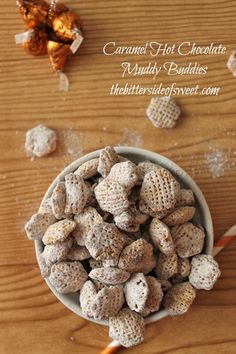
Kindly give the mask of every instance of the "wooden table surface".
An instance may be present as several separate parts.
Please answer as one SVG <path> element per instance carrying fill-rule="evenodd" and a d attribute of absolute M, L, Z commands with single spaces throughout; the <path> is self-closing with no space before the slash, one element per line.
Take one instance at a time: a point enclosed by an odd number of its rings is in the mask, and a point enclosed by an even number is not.
<path fill-rule="evenodd" d="M 236 221 L 236 155 L 235 144 L 236 122 L 236 81 L 226 68 L 227 57 L 235 47 L 236 23 L 235 19 L 236 5 L 234 0 L 158 0 L 64 1 L 68 5 L 79 12 L 83 20 L 85 40 L 77 56 L 72 58 L 66 70 L 72 84 L 68 93 L 57 92 L 58 78 L 53 74 L 47 57 L 35 58 L 26 54 L 21 45 L 14 44 L 14 35 L 24 30 L 23 22 L 13 1 L 2 0 L 0 4 L 0 74 L 1 95 L 0 164 L 1 213 L 0 258 L 0 354 L 39 354 L 43 353 L 58 354 L 66 353 L 94 354 L 99 353 L 109 341 L 107 328 L 89 322 L 73 314 L 60 303 L 50 291 L 39 273 L 34 251 L 34 244 L 26 239 L 23 229 L 25 222 L 37 208 L 49 184 L 63 167 L 80 155 L 109 144 L 119 144 L 134 145 L 158 152 L 172 159 L 187 171 L 197 182 L 205 195 L 212 214 L 216 239 Z M 196 301 L 188 313 L 178 318 L 167 318 L 148 326 L 144 343 L 125 352 L 129 353 L 222 354 L 236 354 L 236 242 L 232 242 L 217 258 L 222 271 L 222 276 L 212 292 L 199 291 Z M 174 81 L 180 86 L 199 84 L 203 86 L 221 86 L 219 96 L 180 96 L 175 97 L 182 110 L 182 117 L 176 127 L 170 131 L 155 129 L 145 117 L 145 110 L 150 100 L 150 96 L 111 96 L 108 91 L 113 83 L 150 85 L 162 82 L 167 86 Z M 174 54 L 167 58 L 144 56 L 105 56 L 102 52 L 103 45 L 113 40 L 120 45 L 141 45 L 149 41 L 180 43 L 186 41 L 195 42 L 199 45 L 222 44 L 228 49 L 224 55 L 214 55 L 183 57 Z M 194 60 L 210 68 L 205 76 L 187 75 L 171 77 L 162 72 L 154 81 L 150 76 L 122 78 L 121 63 L 125 61 L 147 65 L 149 61 L 162 63 L 168 58 L 183 66 Z M 25 132 L 40 122 L 56 129 L 59 137 L 59 149 L 49 157 L 32 161 L 25 156 L 24 147 Z M 224 152 L 228 160 L 221 177 L 215 179 L 206 162 L 206 155 L 216 148 Z"/>

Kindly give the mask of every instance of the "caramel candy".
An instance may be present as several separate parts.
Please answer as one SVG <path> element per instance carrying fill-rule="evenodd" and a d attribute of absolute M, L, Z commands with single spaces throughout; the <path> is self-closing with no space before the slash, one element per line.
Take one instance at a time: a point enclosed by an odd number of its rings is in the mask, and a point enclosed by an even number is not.
<path fill-rule="evenodd" d="M 67 41 L 71 42 L 72 41 L 76 38 L 78 34 L 81 34 L 81 22 L 79 16 L 73 12 L 69 11 L 65 11 L 67 12 L 63 12 L 58 16 L 56 16 L 52 22 L 52 27 L 54 32 L 58 39 L 62 40 L 63 41 Z"/>
<path fill-rule="evenodd" d="M 46 23 L 49 7 L 48 3 L 46 1 L 42 0 L 18 0 L 17 3 L 17 7 L 18 5 L 21 14 L 28 28 L 34 28 L 41 23 Z"/>
<path fill-rule="evenodd" d="M 48 23 L 51 28 L 52 26 L 52 24 L 56 17 L 60 16 L 61 14 L 66 12 L 69 11 L 69 8 L 65 5 L 63 3 L 57 2 L 53 1 L 55 2 L 51 2 L 48 13 Z"/>
<path fill-rule="evenodd" d="M 70 49 L 70 45 L 53 41 L 48 41 L 47 48 L 47 52 L 49 56 L 53 70 L 56 71 L 62 71 L 66 63 L 68 57 L 72 56 L 73 55 Z"/>
<path fill-rule="evenodd" d="M 35 29 L 27 41 L 23 42 L 23 46 L 25 50 L 25 51 L 34 56 L 43 55 L 47 53 L 47 47 L 48 37 L 45 31 L 40 29 Z"/>

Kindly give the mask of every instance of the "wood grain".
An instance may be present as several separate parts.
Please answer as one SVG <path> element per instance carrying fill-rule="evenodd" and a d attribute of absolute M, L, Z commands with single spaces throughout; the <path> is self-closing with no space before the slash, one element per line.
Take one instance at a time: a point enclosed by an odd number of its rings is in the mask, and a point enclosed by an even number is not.
<path fill-rule="evenodd" d="M 217 0 L 155 0 L 65 1 L 66 4 L 80 13 L 84 23 L 85 40 L 77 56 L 73 57 L 66 70 L 71 82 L 70 91 L 66 94 L 57 91 L 58 78 L 52 74 L 48 58 L 34 58 L 27 55 L 20 46 L 15 45 L 13 35 L 24 30 L 24 25 L 13 2 L 2 0 L 0 4 L 0 113 L 0 206 L 1 210 L 0 269 L 0 354 L 17 354 L 67 353 L 96 354 L 109 342 L 107 329 L 79 318 L 64 308 L 52 294 L 39 274 L 32 243 L 26 240 L 23 229 L 24 223 L 37 208 L 49 184 L 63 167 L 78 156 L 108 144 L 135 144 L 160 153 L 172 159 L 192 175 L 204 193 L 212 213 L 216 239 L 235 221 L 236 209 L 236 152 L 235 148 L 236 82 L 226 68 L 227 57 L 236 46 L 235 1 Z M 145 76 L 138 79 L 134 77 L 121 78 L 121 61 L 130 61 L 144 66 L 151 59 L 146 56 L 117 56 L 107 57 L 101 53 L 105 42 L 115 41 L 120 45 L 141 45 L 146 42 L 155 41 L 172 43 L 195 42 L 200 45 L 208 45 L 212 42 L 227 46 L 227 54 L 219 56 L 198 56 L 197 61 L 202 65 L 207 65 L 209 70 L 206 76 L 180 76 L 174 79 L 179 86 L 199 84 L 203 86 L 221 86 L 220 96 L 180 96 L 176 98 L 182 109 L 182 117 L 176 128 L 170 131 L 156 130 L 145 117 L 145 109 L 151 97 L 145 96 L 110 96 L 109 91 L 112 84 L 117 82 L 121 85 L 139 83 L 146 85 L 154 84 L 152 78 Z M 232 354 L 236 352 L 236 274 L 235 267 L 236 245 L 234 241 L 217 257 L 223 274 L 212 292 L 200 291 L 193 307 L 185 316 L 172 319 L 168 318 L 148 326 L 144 344 L 126 351 L 130 353 L 169 354 Z M 59 135 L 59 149 L 49 157 L 32 161 L 26 158 L 24 151 L 25 132 L 39 122 L 55 128 Z M 221 178 L 213 178 L 205 161 L 205 153 L 215 147 L 226 150 L 230 166 Z M 171 59 L 181 66 L 197 58 L 172 55 Z M 167 85 L 174 81 L 162 73 L 158 79 Z M 162 64 L 165 59 L 158 57 L 158 62 Z M 131 135 L 135 130 L 135 140 Z"/>

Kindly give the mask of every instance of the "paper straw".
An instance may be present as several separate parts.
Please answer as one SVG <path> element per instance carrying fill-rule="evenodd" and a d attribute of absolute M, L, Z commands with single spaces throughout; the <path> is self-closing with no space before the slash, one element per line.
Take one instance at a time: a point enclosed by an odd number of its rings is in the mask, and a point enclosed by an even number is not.
<path fill-rule="evenodd" d="M 233 240 L 236 239 L 236 225 L 233 225 L 231 228 L 216 241 L 213 248 L 213 256 L 215 256 Z M 114 340 L 100 353 L 103 354 L 113 354 L 117 352 L 118 350 L 122 348 L 122 347 L 118 342 Z"/>

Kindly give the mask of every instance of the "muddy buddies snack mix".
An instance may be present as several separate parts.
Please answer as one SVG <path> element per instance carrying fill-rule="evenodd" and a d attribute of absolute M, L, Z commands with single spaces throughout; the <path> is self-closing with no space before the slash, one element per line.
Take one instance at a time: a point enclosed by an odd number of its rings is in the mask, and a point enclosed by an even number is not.
<path fill-rule="evenodd" d="M 189 189 L 182 188 L 181 182 L 168 170 L 150 161 L 146 161 L 136 164 L 118 155 L 113 147 L 109 146 L 100 152 L 99 157 L 86 162 L 56 184 L 51 196 L 42 203 L 38 213 L 34 214 L 25 227 L 28 238 L 43 243 L 43 250 L 38 260 L 41 273 L 60 294 L 78 293 L 78 303 L 85 318 L 99 320 L 108 320 L 110 336 L 126 347 L 136 345 L 144 340 L 145 323 L 144 318 L 164 308 L 172 316 L 184 314 L 194 301 L 197 289 L 210 290 L 220 275 L 219 267 L 213 257 L 202 253 L 205 241 L 205 231 L 196 218 L 197 206 L 193 192 Z"/>

